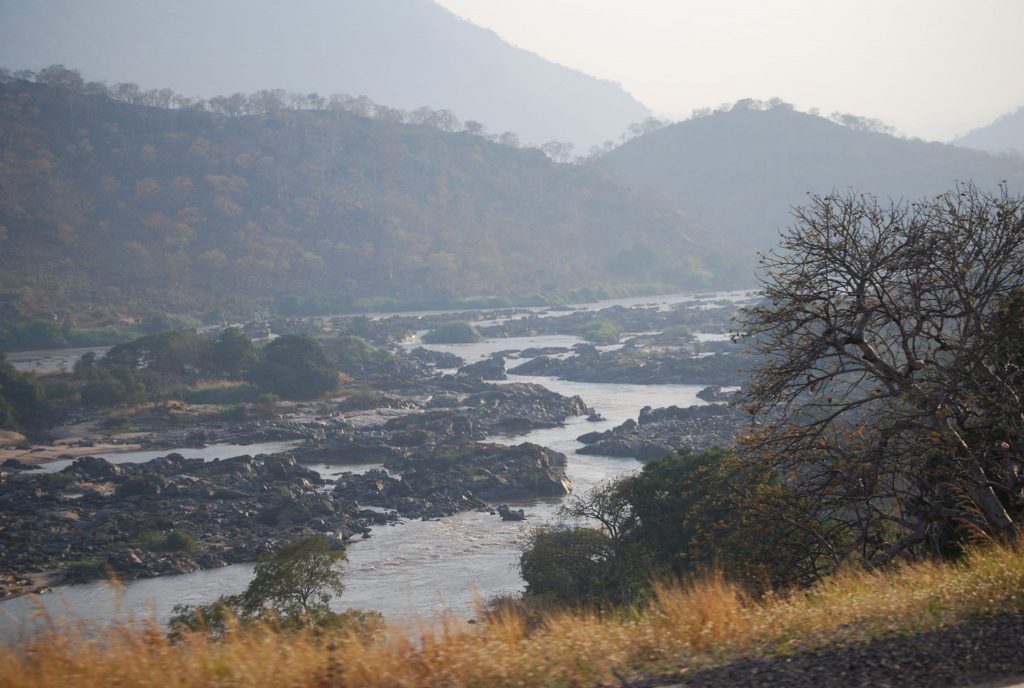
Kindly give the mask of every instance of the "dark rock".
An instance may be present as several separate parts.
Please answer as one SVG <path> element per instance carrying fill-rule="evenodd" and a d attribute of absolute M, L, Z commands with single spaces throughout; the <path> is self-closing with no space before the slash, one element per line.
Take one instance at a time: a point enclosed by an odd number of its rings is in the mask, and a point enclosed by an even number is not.
<path fill-rule="evenodd" d="M 434 367 L 450 369 L 457 368 L 464 364 L 464 360 L 457 355 L 446 352 L 435 351 L 426 349 L 422 347 L 418 347 L 407 353 L 407 357 Z"/>
<path fill-rule="evenodd" d="M 708 402 L 717 403 L 725 403 L 734 401 L 738 397 L 738 393 L 734 391 L 724 392 L 721 385 L 710 385 L 699 391 L 696 396 L 700 399 Z"/>
<path fill-rule="evenodd" d="M 526 519 L 525 511 L 522 509 L 514 510 L 506 504 L 499 505 L 497 512 L 504 521 L 522 521 Z"/>
<path fill-rule="evenodd" d="M 457 371 L 461 375 L 475 377 L 485 380 L 503 380 L 507 379 L 505 371 L 505 362 L 503 357 L 497 354 L 478 362 L 464 366 Z"/>
<path fill-rule="evenodd" d="M 118 465 L 112 463 L 103 458 L 87 456 L 78 458 L 72 465 L 66 468 L 61 472 L 72 472 L 83 478 L 91 480 L 108 480 L 120 477 L 124 474 L 124 470 Z"/>
<path fill-rule="evenodd" d="M 14 458 L 12 458 L 3 462 L 0 466 L 7 469 L 23 471 L 34 470 L 40 469 L 40 467 L 26 463 Z"/>
<path fill-rule="evenodd" d="M 669 354 L 654 351 L 640 357 L 632 350 L 619 350 L 600 352 L 593 348 L 579 347 L 575 356 L 562 360 L 541 356 L 508 370 L 510 374 L 551 376 L 573 381 L 642 384 L 694 384 L 711 382 L 722 385 L 741 385 L 744 381 L 743 369 L 750 369 L 755 360 L 739 353 L 719 353 L 697 357 L 677 353 Z"/>
<path fill-rule="evenodd" d="M 731 444 L 735 435 L 748 419 L 738 409 L 718 404 L 701 406 L 657 408 L 645 407 L 639 413 L 639 422 L 629 419 L 610 431 L 585 433 L 576 439 L 587 446 L 577 449 L 577 453 L 636 458 L 642 461 L 653 460 L 685 447 L 701 450 L 716 446 L 727 446 Z"/>
<path fill-rule="evenodd" d="M 456 408 L 462 405 L 462 398 L 455 394 L 435 394 L 428 399 L 426 403 L 427 408 Z"/>
<path fill-rule="evenodd" d="M 119 484 L 116 490 L 116 496 L 121 497 L 143 496 L 154 497 L 160 495 L 170 483 L 168 479 L 159 475 L 145 475 L 147 476 L 133 477 Z"/>

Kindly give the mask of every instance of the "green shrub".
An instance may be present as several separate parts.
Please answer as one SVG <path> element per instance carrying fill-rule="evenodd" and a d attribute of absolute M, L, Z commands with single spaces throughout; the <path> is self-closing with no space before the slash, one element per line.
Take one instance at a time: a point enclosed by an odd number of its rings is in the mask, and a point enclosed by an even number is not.
<path fill-rule="evenodd" d="M 285 335 L 274 340 L 264 348 L 261 362 L 250 371 L 250 379 L 263 390 L 276 394 L 285 399 L 305 399 L 314 398 L 335 390 L 338 383 L 338 371 L 334 364 L 328 359 L 320 342 L 306 335 Z"/>
<path fill-rule="evenodd" d="M 249 417 L 249 410 L 247 406 L 243 404 L 233 404 L 224 408 L 214 415 L 219 420 L 232 422 L 243 421 Z"/>
<path fill-rule="evenodd" d="M 345 411 L 354 410 L 368 410 L 377 408 L 379 401 L 379 393 L 371 388 L 366 386 L 362 386 L 356 388 L 349 392 L 341 404 L 341 408 Z"/>
<path fill-rule="evenodd" d="M 254 409 L 257 414 L 265 417 L 273 415 L 276 411 L 280 399 L 276 394 L 270 393 L 262 393 L 254 401 Z"/>
<path fill-rule="evenodd" d="M 76 477 L 74 473 L 61 471 L 56 473 L 49 474 L 47 477 L 48 481 L 54 486 L 59 488 L 63 488 L 68 486 L 76 481 Z"/>
<path fill-rule="evenodd" d="M 168 532 L 152 531 L 145 533 L 140 537 L 139 545 L 149 551 L 167 553 L 193 551 L 197 545 L 195 537 L 188 532 L 176 530 L 172 530 Z"/>
<path fill-rule="evenodd" d="M 240 382 L 201 387 L 188 389 L 184 395 L 184 400 L 191 404 L 234 404 L 253 401 L 260 395 L 259 388 L 247 383 Z"/>
<path fill-rule="evenodd" d="M 596 319 L 580 327 L 579 336 L 592 343 L 599 345 L 613 344 L 617 343 L 622 332 L 622 328 L 613 321 L 605 319 Z"/>
<path fill-rule="evenodd" d="M 104 569 L 102 563 L 94 559 L 87 559 L 89 558 L 70 562 L 65 566 L 64 575 L 65 579 L 72 582 L 83 582 L 92 580 L 104 576 Z"/>
<path fill-rule="evenodd" d="M 321 342 L 327 355 L 341 372 L 351 375 L 355 375 L 363 372 L 370 366 L 384 362 L 393 357 L 386 351 L 375 347 L 371 345 L 361 337 L 350 334 L 344 334 L 323 339 Z"/>

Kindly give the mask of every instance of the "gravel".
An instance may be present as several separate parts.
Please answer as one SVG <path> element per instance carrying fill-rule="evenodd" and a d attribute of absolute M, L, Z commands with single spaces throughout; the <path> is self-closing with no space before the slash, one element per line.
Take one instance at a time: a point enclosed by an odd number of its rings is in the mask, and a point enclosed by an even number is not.
<path fill-rule="evenodd" d="M 818 688 L 867 686 L 876 687 L 964 687 L 982 683 L 993 686 L 1024 682 L 1024 612 L 968 621 L 959 625 L 913 635 L 891 637 L 862 644 L 822 649 L 794 655 L 747 660 L 685 674 L 622 683 L 629 688 L 660 688 L 697 686 L 748 687 L 809 687 Z M 1001 681 L 1009 677 L 1017 677 L 1017 681 Z"/>

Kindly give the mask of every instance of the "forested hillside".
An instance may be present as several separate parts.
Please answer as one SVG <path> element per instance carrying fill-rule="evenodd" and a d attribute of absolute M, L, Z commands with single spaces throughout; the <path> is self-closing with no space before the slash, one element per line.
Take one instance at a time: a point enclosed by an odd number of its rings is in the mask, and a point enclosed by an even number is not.
<path fill-rule="evenodd" d="M 395 108 L 414 110 L 422 106 L 450 109 L 463 119 L 478 120 L 495 133 L 511 131 L 533 145 L 553 140 L 574 143 L 577 153 L 586 153 L 592 145 L 618 139 L 628 125 L 645 119 L 651 113 L 620 86 L 568 68 L 505 42 L 498 35 L 459 18 L 432 0 L 294 0 L 285 4 L 271 0 L 148 0 L 144 2 L 81 2 L 77 0 L 24 0 L 0 3 L 0 25 L 6 29 L 0 47 L 0 64 L 13 69 L 36 69 L 59 61 L 76 67 L 98 80 L 138 83 L 143 89 L 166 86 L 189 96 L 211 97 L 272 87 L 301 92 L 362 94 Z"/>
<path fill-rule="evenodd" d="M 90 308 L 135 313 L 149 308 L 192 313 L 271 306 L 291 297 L 342 310 L 354 300 L 381 297 L 436 303 L 474 295 L 522 296 L 588 286 L 647 283 L 694 287 L 746 279 L 725 274 L 708 241 L 677 210 L 607 180 L 596 170 L 555 163 L 538 150 L 501 145 L 472 134 L 358 116 L 346 111 L 266 109 L 259 114 L 231 116 L 204 111 L 139 106 L 121 102 L 83 87 L 10 80 L 0 86 L 0 283 L 5 319 L 63 310 L 80 320 Z"/>
<path fill-rule="evenodd" d="M 771 106 L 743 100 L 731 108 L 684 121 L 634 139 L 601 158 L 600 164 L 640 188 L 658 190 L 710 231 L 720 231 L 752 255 L 755 250 L 766 250 L 777 244 L 778 230 L 791 224 L 790 207 L 807 203 L 807 192 L 822 194 L 850 189 L 883 197 L 917 199 L 946 191 L 958 181 L 971 181 L 986 190 L 1006 179 L 1012 192 L 1024 191 L 1024 158 L 997 157 L 944 144 L 903 139 L 871 128 L 878 124 L 845 115 L 838 122 L 793 110 L 790 105 L 775 103 Z"/>

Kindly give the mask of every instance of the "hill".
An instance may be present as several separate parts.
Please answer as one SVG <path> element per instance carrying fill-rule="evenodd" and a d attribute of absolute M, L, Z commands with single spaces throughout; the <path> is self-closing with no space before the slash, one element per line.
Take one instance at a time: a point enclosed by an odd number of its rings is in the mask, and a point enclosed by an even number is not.
<path fill-rule="evenodd" d="M 710 231 L 720 231 L 749 254 L 775 246 L 778 229 L 790 225 L 790 207 L 806 202 L 806 192 L 822 194 L 850 189 L 885 197 L 917 199 L 950 189 L 956 181 L 972 180 L 981 187 L 991 189 L 1002 180 L 1008 180 L 1011 191 L 1024 192 L 1024 160 L 991 156 L 945 144 L 903 139 L 884 133 L 853 128 L 781 105 L 766 110 L 750 107 L 742 101 L 728 110 L 680 122 L 634 139 L 604 155 L 597 163 L 637 187 L 660 192 Z M 852 125 L 864 124 L 852 117 Z"/>
<path fill-rule="evenodd" d="M 37 69 L 61 61 L 94 77 L 114 82 L 136 82 L 144 88 L 168 87 L 185 94 L 207 97 L 270 87 L 305 93 L 364 95 L 393 107 L 411 109 L 423 106 L 452 109 L 460 118 L 480 121 L 496 134 L 509 129 L 533 145 L 553 140 L 573 142 L 579 152 L 620 136 L 629 124 L 645 119 L 651 113 L 619 86 L 552 63 L 537 55 L 509 45 L 492 32 L 465 21 L 430 0 L 300 0 L 286 4 L 269 0 L 155 0 L 141 3 L 112 0 L 84 3 L 73 0 L 33 0 L 0 4 L 0 23 L 5 29 L 0 49 L 0 66 Z"/>
<path fill-rule="evenodd" d="M 954 145 L 981 150 L 993 153 L 1015 153 L 1019 155 L 1024 155 L 1024 106 L 1015 111 L 1004 115 L 987 125 L 973 130 L 953 141 Z"/>
<path fill-rule="evenodd" d="M 63 310 L 76 319 L 101 306 L 137 313 L 148 308 L 189 313 L 271 306 L 290 296 L 338 311 L 355 301 L 384 297 L 437 305 L 472 295 L 518 296 L 598 285 L 651 283 L 690 287 L 723 282 L 710 242 L 671 207 L 612 182 L 593 169 L 555 163 L 538 150 L 501 145 L 471 134 L 358 116 L 350 112 L 272 109 L 258 114 L 230 117 L 208 112 L 133 105 L 68 87 L 12 80 L 0 86 L 0 242 L 0 319 Z"/>

